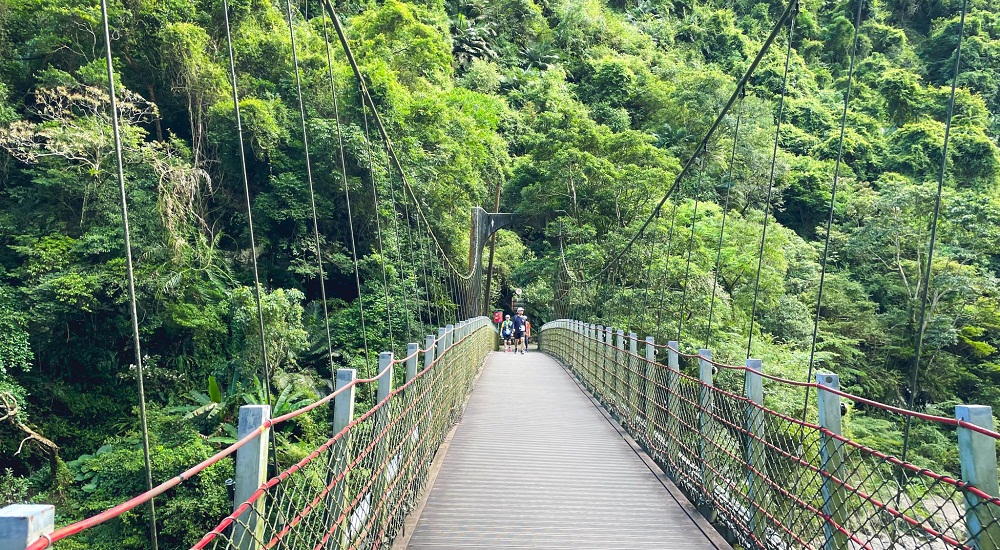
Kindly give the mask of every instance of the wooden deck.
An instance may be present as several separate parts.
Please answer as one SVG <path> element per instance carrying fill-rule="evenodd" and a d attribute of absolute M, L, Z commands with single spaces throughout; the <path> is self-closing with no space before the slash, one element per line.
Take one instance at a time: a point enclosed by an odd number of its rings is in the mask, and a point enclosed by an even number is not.
<path fill-rule="evenodd" d="M 543 353 L 530 351 L 524 355 L 493 353 L 489 358 L 466 411 L 447 450 L 441 468 L 414 529 L 403 536 L 410 549 L 517 548 L 628 549 L 651 548 L 676 550 L 730 548 L 669 482 L 649 468 L 632 442 L 626 440 L 561 365 Z"/>

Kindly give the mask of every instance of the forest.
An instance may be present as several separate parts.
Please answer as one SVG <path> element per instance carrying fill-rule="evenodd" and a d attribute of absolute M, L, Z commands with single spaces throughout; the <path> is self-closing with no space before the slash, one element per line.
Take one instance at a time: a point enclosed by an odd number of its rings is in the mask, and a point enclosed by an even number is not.
<path fill-rule="evenodd" d="M 517 287 L 535 327 L 566 312 L 566 264 L 585 278 L 625 249 L 613 292 L 567 294 L 596 321 L 673 339 L 674 321 L 633 306 L 655 291 L 661 311 L 680 311 L 681 344 L 690 351 L 701 345 L 710 304 L 715 320 L 708 335 L 718 359 L 741 364 L 749 342 L 770 373 L 801 381 L 807 376 L 821 266 L 825 262 L 825 287 L 817 325 L 815 368 L 839 373 L 846 391 L 880 402 L 950 416 L 957 402 L 1000 406 L 1000 10 L 993 0 L 800 0 L 793 33 L 781 32 L 704 152 L 696 149 L 787 5 L 777 0 L 345 0 L 332 2 L 410 186 L 439 242 L 441 261 L 468 269 L 470 208 L 493 210 L 498 187 L 501 210 L 545 220 L 544 226 L 499 231 L 489 306 L 504 309 Z M 433 325 L 406 304 L 417 268 L 395 269 L 404 259 L 393 200 L 406 200 L 321 1 L 233 0 L 227 4 L 203 0 L 110 0 L 108 5 L 129 208 L 153 479 L 161 482 L 234 440 L 236 411 L 241 404 L 270 402 L 277 415 L 329 393 L 333 369 L 349 366 L 369 374 L 375 366 L 365 350 L 399 349 L 392 322 L 426 335 Z M 0 503 L 55 503 L 61 524 L 94 514 L 145 490 L 146 484 L 117 171 L 100 4 L 93 0 L 0 0 L 0 332 Z M 172 549 L 199 537 L 232 507 L 225 483 L 233 467 L 224 461 L 179 489 L 161 507 L 161 544 Z M 913 463 L 953 474 L 959 462 L 951 434 L 917 424 L 910 443 Z M 299 418 L 276 433 L 280 460 L 299 459 L 326 437 L 327 417 L 317 412 Z M 64 548 L 145 548 L 145 512 L 137 508 L 112 532 L 97 530 Z M 903 427 L 873 412 L 850 411 L 852 437 L 876 449 L 899 449 Z M 624 248 L 696 151 L 698 161 L 648 229 L 644 247 Z M 942 153 L 960 25 L 963 35 L 947 158 Z M 910 382 L 925 290 L 927 307 L 918 383 Z M 243 135 L 237 134 L 226 27 L 230 28 Z M 780 411 L 802 410 L 801 394 L 769 387 Z M 939 221 L 931 224 L 942 162 L 946 163 Z M 770 218 L 759 278 L 755 278 L 762 221 Z M 923 282 L 932 225 L 937 241 L 926 290 Z M 847 84 L 851 86 L 841 149 L 840 127 Z M 830 191 L 842 149 L 829 233 Z M 255 303 L 255 269 L 262 284 L 260 314 Z M 317 247 L 326 271 L 322 279 L 314 268 Z M 405 320 L 389 320 L 389 311 L 407 311 Z M 724 212 L 727 240 L 718 242 Z"/>

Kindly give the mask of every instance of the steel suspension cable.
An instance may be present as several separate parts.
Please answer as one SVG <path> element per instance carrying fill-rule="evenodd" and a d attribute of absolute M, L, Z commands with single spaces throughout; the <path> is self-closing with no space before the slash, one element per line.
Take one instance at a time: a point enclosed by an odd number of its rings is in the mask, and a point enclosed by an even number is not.
<path fill-rule="evenodd" d="M 637 269 L 634 271 L 635 279 L 633 280 L 630 295 L 630 302 L 626 324 L 631 328 L 635 322 L 635 330 L 637 334 L 641 332 L 641 328 L 636 320 L 637 317 L 640 323 L 644 315 L 644 310 L 637 307 L 640 301 L 639 292 L 639 287 L 642 282 L 641 276 L 642 268 L 639 264 L 643 258 L 641 252 L 635 259 Z M 653 232 L 646 234 L 647 240 L 651 241 L 654 237 Z M 647 273 L 648 267 L 652 262 L 647 260 Z"/>
<path fill-rule="evenodd" d="M 725 229 L 733 184 L 733 177 L 739 136 L 739 132 L 743 111 L 743 103 L 746 94 L 744 89 L 739 101 L 733 137 L 733 144 L 729 164 L 726 192 L 722 209 L 722 216 L 715 263 L 713 274 L 713 285 L 708 317 L 707 321 L 704 348 L 709 348 L 711 341 L 712 326 L 718 286 Z"/>
<path fill-rule="evenodd" d="M 424 300 L 419 300 L 420 292 L 420 273 L 417 269 L 417 251 L 419 235 L 414 238 L 413 229 L 410 225 L 411 219 L 408 203 L 404 202 L 404 217 L 406 220 L 406 228 L 408 244 L 409 261 L 413 275 L 413 285 L 414 294 L 419 301 L 423 302 L 422 306 L 418 308 L 418 315 L 420 323 L 424 325 L 424 330 L 432 325 L 430 309 L 429 297 Z M 426 313 L 427 317 L 425 324 L 423 314 Z M 426 277 L 426 271 L 423 271 L 424 275 Z M 426 278 L 424 283 L 426 288 Z"/>
<path fill-rule="evenodd" d="M 456 281 L 455 274 L 443 268 L 442 268 L 448 275 L 448 294 L 449 302 L 447 322 L 452 324 L 457 320 L 458 314 L 458 285 Z"/>
<path fill-rule="evenodd" d="M 371 178 L 374 214 L 377 235 L 376 239 L 379 255 L 379 263 L 382 275 L 388 333 L 391 349 L 395 349 L 388 281 L 386 273 L 386 257 L 384 251 L 381 221 L 381 210 L 377 186 L 376 167 L 374 162 L 367 110 L 367 106 L 362 95 L 362 111 L 363 115 L 366 151 Z M 363 84 L 359 83 L 359 88 Z"/>
<path fill-rule="evenodd" d="M 359 314 L 366 365 L 370 364 L 370 356 L 362 290 L 353 216 L 347 172 L 343 138 L 343 133 L 339 110 L 339 100 L 333 72 L 333 64 L 325 10 L 321 10 L 322 21 L 327 63 L 337 136 L 341 182 L 343 187 L 348 221 L 351 255 L 358 298 Z"/>
<path fill-rule="evenodd" d="M 461 298 L 460 297 L 459 283 L 456 279 L 455 274 L 449 272 L 450 294 L 452 303 L 450 309 L 450 315 L 449 320 L 453 325 L 458 319 L 459 315 Z"/>
<path fill-rule="evenodd" d="M 595 322 L 597 321 L 597 313 L 598 309 L 597 306 L 599 298 L 599 289 L 596 280 L 589 283 L 584 283 L 585 285 L 589 285 L 591 289 L 590 293 L 591 295 L 589 305 L 589 313 L 587 318 Z"/>
<path fill-rule="evenodd" d="M 566 274 L 566 283 L 571 289 L 574 285 L 582 288 L 581 300 L 569 317 L 582 320 L 595 320 L 596 311 L 594 309 L 598 299 L 598 288 L 597 281 L 582 282 L 578 283 L 573 275 L 565 257 L 565 250 L 563 236 L 562 225 L 560 225 L 560 252 L 562 267 Z M 578 265 L 576 270 L 583 272 L 582 267 Z M 588 288 L 592 296 L 587 297 Z"/>
<path fill-rule="evenodd" d="M 442 266 L 438 263 L 437 252 L 425 238 L 425 255 L 430 263 L 433 283 L 432 288 L 435 294 L 435 310 L 437 318 L 437 325 L 439 328 L 447 325 L 447 311 L 445 304 L 449 290 L 449 286 L 446 274 Z"/>
<path fill-rule="evenodd" d="M 429 323 L 435 327 L 440 327 L 440 311 L 438 301 L 437 285 L 432 285 L 428 276 L 427 267 L 428 261 L 428 251 L 429 247 L 426 239 L 420 236 L 419 240 L 421 249 L 421 268 L 424 276 L 425 292 L 426 299 L 428 300 L 428 311 Z M 435 316 L 435 320 L 431 322 L 431 311 Z M 432 273 L 436 277 L 432 266 Z"/>
<path fill-rule="evenodd" d="M 663 333 L 662 328 L 662 314 L 664 310 L 664 303 L 667 292 L 665 287 L 670 269 L 670 257 L 677 211 L 679 202 L 677 197 L 675 197 L 672 205 L 670 221 L 666 242 L 664 267 L 658 287 L 660 294 L 659 303 L 657 308 L 656 325 L 656 338 L 661 339 Z"/>
<path fill-rule="evenodd" d="M 251 201 L 246 163 L 245 147 L 244 138 L 242 134 L 242 119 L 239 98 L 234 54 L 232 46 L 232 35 L 229 14 L 228 0 L 223 0 L 224 18 L 234 111 L 236 123 L 238 149 L 240 154 L 241 177 L 243 181 L 247 210 L 248 229 L 251 247 L 251 256 L 254 280 L 254 298 L 257 311 L 262 363 L 264 370 L 264 396 L 267 403 L 271 404 L 271 370 L 267 352 L 267 340 L 265 332 L 263 308 L 262 303 L 262 288 L 259 278 L 259 270 Z M 274 467 L 278 469 L 275 438 L 275 434 L 271 430 L 270 434 L 269 457 Z"/>
<path fill-rule="evenodd" d="M 673 182 L 659 202 L 653 209 L 639 229 L 621 250 L 606 263 L 603 269 L 593 276 L 594 278 L 625 254 L 648 226 L 670 197 L 678 190 L 680 183 L 690 170 L 697 156 L 697 152 L 706 149 L 711 138 L 743 90 L 759 64 L 784 25 L 798 10 L 798 0 L 790 0 L 755 57 L 738 82 L 736 88 L 695 150 L 695 154 L 691 155 L 675 178 Z"/>
<path fill-rule="evenodd" d="M 563 282 L 570 290 L 573 286 L 574 282 L 572 274 L 565 255 L 565 240 L 564 225 L 561 219 L 559 225 L 559 231 L 558 238 L 560 254 L 561 268 L 562 268 L 557 276 L 557 280 L 560 284 L 561 289 Z M 567 308 L 566 315 L 567 318 L 575 319 L 580 310 L 579 307 L 575 309 Z M 565 282 L 560 276 L 565 272 Z M 585 287 L 586 283 L 579 285 Z"/>
<path fill-rule="evenodd" d="M 306 171 L 312 216 L 316 258 L 324 316 L 326 336 L 328 345 L 327 357 L 331 370 L 334 370 L 332 341 L 327 300 L 325 288 L 326 281 L 322 258 L 322 251 L 318 226 L 318 219 L 313 180 L 306 117 L 305 104 L 302 90 L 294 28 L 291 0 L 286 0 L 287 15 L 293 64 L 303 140 L 303 146 Z"/>
<path fill-rule="evenodd" d="M 367 104 L 371 109 L 373 121 L 383 140 L 387 144 L 392 165 L 399 175 L 404 188 L 414 203 L 418 218 L 425 227 L 437 250 L 441 252 L 445 263 L 460 277 L 464 279 L 470 279 L 474 270 L 463 274 L 456 268 L 440 243 L 416 196 L 403 168 L 377 108 L 366 86 L 364 77 L 355 59 L 342 24 L 333 7 L 330 0 L 322 0 L 323 7 L 328 11 L 346 57 L 358 81 L 362 102 Z"/>
<path fill-rule="evenodd" d="M 491 297 L 492 279 L 494 268 L 494 261 L 495 249 L 497 237 L 497 233 L 494 231 L 490 238 L 490 248 L 487 271 L 485 278 L 485 288 L 484 292 L 485 300 L 485 305 L 489 305 L 489 308 L 483 308 L 481 312 L 487 314 L 493 309 L 494 305 L 490 303 Z M 501 182 L 499 178 L 496 185 L 495 199 L 493 213 L 499 213 L 499 208 L 500 204 L 502 187 Z"/>
<path fill-rule="evenodd" d="M 951 87 L 946 121 L 941 163 L 933 213 L 931 222 L 926 265 L 922 283 L 915 352 L 910 383 L 910 395 L 908 401 L 908 409 L 913 410 L 915 404 L 921 355 L 926 326 L 927 301 L 933 257 L 935 250 L 938 222 L 944 182 L 948 160 L 948 147 L 954 111 L 957 82 L 959 75 L 961 52 L 964 39 L 964 27 L 968 0 L 963 0 L 958 31 L 959 39 L 956 48 Z M 905 424 L 901 460 L 905 461 L 909 445 L 909 440 L 912 416 L 908 416 Z"/>
<path fill-rule="evenodd" d="M 362 102 L 365 107 L 365 130 L 370 144 L 370 133 L 367 116 L 367 108 L 371 109 L 375 125 L 388 149 L 390 159 L 400 177 L 403 187 L 413 202 L 419 219 L 424 226 L 437 251 L 450 269 L 458 277 L 464 280 L 469 279 L 472 275 L 462 275 L 454 266 L 441 246 L 414 193 L 406 178 L 405 173 L 393 147 L 374 102 L 367 90 L 364 79 L 353 57 L 348 40 L 341 24 L 332 6 L 328 1 L 324 0 L 323 4 L 330 13 L 332 22 L 340 40 L 346 56 L 358 81 Z M 456 283 L 452 288 L 452 296 L 462 302 L 462 296 Z"/>
<path fill-rule="evenodd" d="M 704 150 L 694 193 L 694 203 L 685 270 L 683 281 L 681 302 L 679 308 L 677 338 L 678 342 L 682 340 L 682 329 L 683 323 L 686 313 L 686 301 L 688 292 L 690 268 L 695 239 L 696 223 L 702 185 L 702 180 L 705 169 L 707 151 Z"/>
<path fill-rule="evenodd" d="M 747 358 L 750 358 L 753 333 L 759 295 L 759 287 L 766 237 L 767 223 L 770 212 L 771 200 L 775 175 L 775 169 L 780 139 L 780 131 L 783 114 L 784 102 L 787 91 L 788 75 L 796 15 L 797 11 L 791 17 L 787 39 L 786 59 L 784 65 L 781 94 L 779 99 L 774 142 L 763 216 L 762 227 L 754 289 L 753 301 L 748 332 Z"/>
<path fill-rule="evenodd" d="M 623 295 L 621 302 L 625 313 L 622 323 L 624 328 L 628 333 L 632 325 L 636 299 L 636 282 L 634 277 L 632 277 L 632 271 L 629 267 L 628 257 L 624 257 L 622 261 L 624 272 L 622 284 L 628 284 L 628 287 L 622 286 Z"/>
<path fill-rule="evenodd" d="M 386 171 L 388 182 L 388 193 L 392 214 L 392 221 L 394 242 L 396 250 L 398 272 L 400 283 L 400 292 L 403 304 L 404 323 L 406 330 L 405 340 L 409 342 L 412 338 L 411 318 L 406 289 L 406 277 L 404 271 L 404 265 L 402 257 L 402 248 L 400 244 L 400 235 L 398 218 L 400 213 L 397 210 L 395 195 L 395 187 L 391 168 L 389 164 L 389 154 L 387 145 L 383 143 L 386 151 Z"/>
<path fill-rule="evenodd" d="M 403 210 L 403 214 L 406 237 L 406 247 L 409 259 L 408 264 L 413 275 L 412 283 L 415 299 L 419 301 L 419 276 L 416 268 L 415 247 L 413 231 L 411 225 L 411 217 L 409 207 L 409 203 L 401 188 Z M 425 309 L 427 313 L 427 327 L 431 324 L 429 304 L 424 300 L 424 307 L 417 306 L 418 323 L 423 324 L 423 315 Z M 408 292 L 412 282 L 407 278 L 405 291 Z M 421 331 L 418 327 L 416 337 L 420 336 Z"/>
<path fill-rule="evenodd" d="M 137 386 L 139 398 L 140 423 L 147 488 L 152 491 L 153 485 L 143 371 L 143 358 L 141 352 L 135 279 L 123 160 L 123 150 L 116 94 L 107 0 L 101 0 L 101 21 L 105 44 L 105 61 L 107 66 L 108 88 L 116 159 L 117 177 L 119 185 L 126 265 L 131 323 Z M 153 550 L 158 548 L 157 526 L 154 499 L 149 500 L 150 519 L 149 530 L 151 543 Z"/>
<path fill-rule="evenodd" d="M 456 320 L 461 320 L 467 313 L 469 306 L 469 293 L 468 282 L 460 278 L 455 281 L 458 288 L 459 301 L 459 305 L 456 316 Z"/>
<path fill-rule="evenodd" d="M 864 0 L 857 0 L 848 77 L 843 106 L 838 141 L 838 148 L 831 190 L 826 227 L 815 311 L 806 381 L 811 381 L 813 375 L 818 335 L 818 328 L 820 319 L 830 244 L 830 237 L 834 215 L 836 196 L 843 156 L 843 148 L 847 118 L 852 89 L 858 42 L 860 30 Z M 807 386 L 804 399 L 802 419 L 805 420 L 811 388 Z"/>
<path fill-rule="evenodd" d="M 641 311 L 643 312 L 641 319 L 643 319 L 643 324 L 640 328 L 648 334 L 650 327 L 645 324 L 647 317 L 650 297 L 655 288 L 652 283 L 654 258 L 658 245 L 662 245 L 665 238 L 665 232 L 656 225 L 654 233 L 649 236 L 651 240 L 650 245 L 649 258 L 645 280 L 646 286 L 643 299 Z M 660 237 L 657 241 L 657 235 Z M 649 321 L 653 320 L 650 317 Z"/>
<path fill-rule="evenodd" d="M 616 327 L 620 327 L 622 323 L 621 319 L 622 303 L 621 297 L 623 293 L 621 273 L 622 267 L 622 260 L 620 259 L 616 263 L 612 271 L 609 272 L 609 279 L 607 287 L 609 294 L 609 307 L 610 313 L 609 322 Z"/>

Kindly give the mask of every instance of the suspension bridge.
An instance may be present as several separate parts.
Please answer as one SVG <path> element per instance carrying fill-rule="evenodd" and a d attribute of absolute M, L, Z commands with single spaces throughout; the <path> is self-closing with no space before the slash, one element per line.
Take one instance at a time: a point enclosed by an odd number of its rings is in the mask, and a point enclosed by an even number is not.
<path fill-rule="evenodd" d="M 153 480 L 146 440 L 147 491 L 92 517 L 56 528 L 56 508 L 47 504 L 15 505 L 0 510 L 0 550 L 43 550 L 130 521 L 143 509 L 150 523 L 150 548 L 159 546 L 154 503 L 168 501 L 173 490 L 223 462 L 233 463 L 233 509 L 196 540 L 175 541 L 177 547 L 238 549 L 423 548 L 656 548 L 1000 549 L 1000 505 L 996 451 L 999 439 L 989 406 L 958 405 L 952 417 L 919 412 L 911 399 L 908 408 L 887 405 L 842 390 L 837 374 L 815 370 L 816 329 L 805 381 L 771 375 L 764 361 L 751 357 L 758 295 L 797 7 L 791 1 L 705 136 L 639 230 L 591 274 L 562 254 L 552 318 L 538 329 L 539 349 L 523 356 L 497 352 L 497 330 L 484 313 L 490 274 L 481 268 L 486 241 L 501 227 L 536 222 L 515 215 L 473 210 L 468 270 L 458 269 L 422 211 L 424 203 L 409 183 L 331 3 L 320 13 L 325 38 L 329 19 L 357 79 L 366 143 L 374 223 L 377 227 L 382 296 L 363 295 L 333 70 L 330 84 L 350 240 L 367 371 L 336 368 L 333 392 L 302 408 L 272 417 L 269 404 L 241 407 L 237 442 L 166 480 Z M 730 192 L 726 190 L 709 307 L 687 304 L 696 216 L 692 216 L 682 287 L 664 288 L 670 261 L 659 271 L 641 262 L 644 251 L 678 245 L 673 223 L 683 182 L 698 174 L 693 206 L 697 210 L 705 157 L 713 137 L 734 117 L 730 168 L 735 162 L 744 97 L 756 68 L 782 30 L 787 30 L 784 70 L 757 260 L 757 275 L 744 365 L 716 361 L 712 349 L 721 257 Z M 949 433 L 960 462 L 960 476 L 908 462 L 908 435 L 899 450 L 874 449 L 853 440 L 844 418 L 859 407 L 906 425 L 930 425 Z M 102 4 L 109 93 L 115 131 L 142 431 L 146 434 L 145 407 L 126 192 L 106 2 Z M 240 88 L 232 52 L 227 3 L 223 2 L 231 81 L 247 209 L 265 380 L 270 380 L 250 194 L 240 119 Z M 274 433 L 308 414 L 331 419 L 330 437 L 298 460 L 278 464 Z M 305 103 L 299 79 L 293 18 L 303 16 L 286 4 L 313 218 L 317 278 L 325 280 L 310 163 Z M 926 303 L 954 99 L 953 82 L 922 299 Z M 828 245 L 852 84 L 848 77 L 826 236 Z M 391 349 L 376 354 L 368 350 L 369 318 L 381 316 Z M 679 341 L 684 322 L 699 316 L 706 318 L 704 346 Z M 783 413 L 774 396 L 802 395 L 802 414 Z M 670 232 L 657 231 L 654 223 L 672 200 Z M 925 311 L 921 307 L 913 380 L 920 365 Z M 850 75 L 864 3 L 858 1 Z M 822 305 L 827 253 L 824 249 L 817 312 Z M 334 364 L 328 316 L 324 309 L 331 368 Z M 953 73 L 959 72 L 962 25 Z"/>

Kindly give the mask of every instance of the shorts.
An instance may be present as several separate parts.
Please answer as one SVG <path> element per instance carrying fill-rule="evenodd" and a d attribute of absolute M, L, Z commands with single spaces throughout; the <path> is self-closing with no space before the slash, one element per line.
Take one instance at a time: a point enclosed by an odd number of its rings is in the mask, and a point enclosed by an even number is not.
<path fill-rule="evenodd" d="M 504 340 L 508 340 L 512 338 L 512 334 L 510 333 L 506 333 L 506 332 L 502 334 L 502 337 Z"/>
<path fill-rule="evenodd" d="M 525 332 L 523 331 L 515 331 L 514 336 L 515 339 L 520 339 L 524 337 L 525 336 Z"/>

